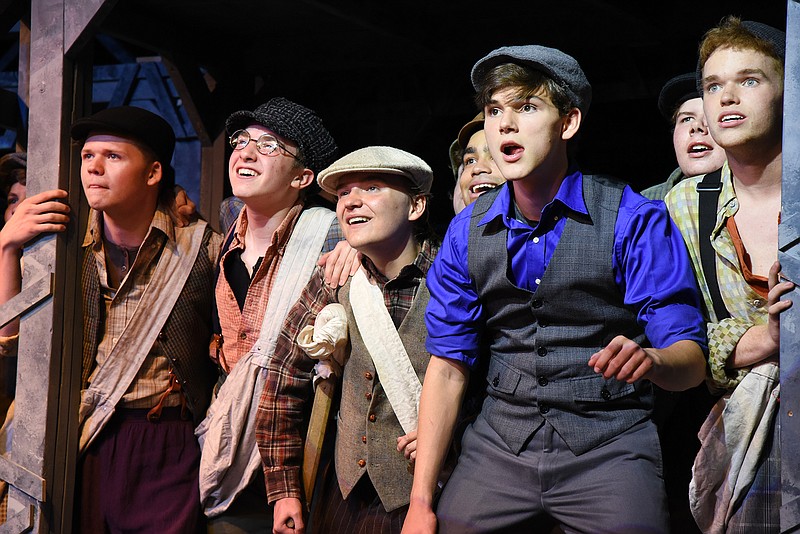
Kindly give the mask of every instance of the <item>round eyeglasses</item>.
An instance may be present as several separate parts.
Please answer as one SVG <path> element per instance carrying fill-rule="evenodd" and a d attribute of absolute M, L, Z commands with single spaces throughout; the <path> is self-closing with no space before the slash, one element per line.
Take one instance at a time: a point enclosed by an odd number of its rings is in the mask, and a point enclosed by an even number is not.
<path fill-rule="evenodd" d="M 267 156 L 274 156 L 278 155 L 278 147 L 289 156 L 300 161 L 302 161 L 297 154 L 289 151 L 286 146 L 282 143 L 274 136 L 270 134 L 263 134 L 256 139 L 253 139 L 247 130 L 242 129 L 235 132 L 230 136 L 229 140 L 231 147 L 235 150 L 243 150 L 251 141 L 255 142 L 258 152 Z"/>

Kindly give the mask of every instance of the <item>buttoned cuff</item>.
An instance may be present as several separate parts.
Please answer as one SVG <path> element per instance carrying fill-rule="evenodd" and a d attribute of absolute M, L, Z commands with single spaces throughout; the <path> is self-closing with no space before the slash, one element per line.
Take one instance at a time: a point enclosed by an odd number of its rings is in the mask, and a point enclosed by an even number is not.
<path fill-rule="evenodd" d="M 277 469 L 271 468 L 265 468 L 265 477 L 268 502 L 272 505 L 275 501 L 286 498 L 296 498 L 304 502 L 304 497 L 302 493 L 301 469 L 297 467 L 281 468 Z"/>

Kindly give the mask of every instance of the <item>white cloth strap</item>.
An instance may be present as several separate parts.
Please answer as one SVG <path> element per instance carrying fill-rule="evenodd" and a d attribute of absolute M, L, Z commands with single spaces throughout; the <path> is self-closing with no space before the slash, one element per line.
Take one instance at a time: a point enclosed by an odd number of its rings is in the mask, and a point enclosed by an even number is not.
<path fill-rule="evenodd" d="M 253 347 L 233 368 L 221 387 L 205 418 L 194 432 L 202 448 L 200 470 L 200 496 L 206 516 L 214 517 L 224 512 L 252 480 L 261 464 L 255 433 L 255 421 L 258 405 L 266 378 L 266 370 L 273 353 L 284 320 L 310 279 L 335 214 L 323 208 L 311 208 L 303 211 L 287 244 L 272 288 L 259 337 Z"/>
<path fill-rule="evenodd" d="M 370 282 L 363 267 L 352 277 L 349 296 L 357 326 L 362 339 L 373 360 L 380 382 L 398 420 L 406 433 L 416 430 L 418 423 L 418 409 L 422 386 L 385 304 L 382 292 L 378 286 Z"/>
<path fill-rule="evenodd" d="M 79 409 L 80 436 L 79 449 L 81 454 L 97 436 L 114 412 L 116 406 L 133 381 L 173 309 L 193 267 L 202 243 L 206 225 L 206 221 L 200 221 L 188 227 L 175 229 L 175 248 L 169 242 L 165 245 L 151 278 L 131 318 L 103 364 L 99 366 L 89 387 L 81 392 L 81 403 Z"/>

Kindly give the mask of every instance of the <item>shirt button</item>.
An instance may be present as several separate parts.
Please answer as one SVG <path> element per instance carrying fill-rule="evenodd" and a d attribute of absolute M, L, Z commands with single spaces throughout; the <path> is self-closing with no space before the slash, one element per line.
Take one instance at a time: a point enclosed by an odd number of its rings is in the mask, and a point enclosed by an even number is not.
<path fill-rule="evenodd" d="M 375 422 L 376 420 L 377 419 L 375 414 L 373 413 L 374 414 L 370 414 L 368 418 L 370 422 Z"/>
<path fill-rule="evenodd" d="M 753 307 L 756 308 L 762 307 L 764 303 L 763 300 L 759 299 L 755 299 L 753 302 Z"/>
<path fill-rule="evenodd" d="M 367 436 L 365 435 L 364 434 L 361 438 L 362 443 L 367 443 Z"/>
<path fill-rule="evenodd" d="M 534 244 L 538 244 L 539 242 L 539 238 L 537 237 L 533 237 L 532 241 Z"/>
<path fill-rule="evenodd" d="M 358 463 L 358 466 L 362 468 L 365 467 L 366 463 L 367 462 L 363 459 L 359 459 L 357 463 Z"/>
<path fill-rule="evenodd" d="M 372 373 L 369 372 L 365 372 L 364 374 L 364 378 L 367 380 L 372 380 L 373 378 L 373 377 Z"/>
<path fill-rule="evenodd" d="M 547 348 L 545 347 L 539 347 L 537 350 L 537 354 L 542 357 L 546 356 L 546 355 L 548 352 Z"/>
<path fill-rule="evenodd" d="M 543 387 L 548 385 L 549 382 L 547 378 L 543 376 L 539 376 L 537 382 L 538 380 L 538 384 Z"/>
<path fill-rule="evenodd" d="M 558 217 L 557 215 L 553 217 L 554 222 L 555 221 L 558 221 L 559 219 L 559 215 Z"/>
<path fill-rule="evenodd" d="M 248 337 L 247 336 L 246 332 L 242 332 L 240 335 L 240 339 L 244 340 Z"/>
<path fill-rule="evenodd" d="M 537 285 L 541 284 L 541 279 L 537 278 L 535 280 L 535 284 Z"/>
<path fill-rule="evenodd" d="M 365 397 L 367 400 L 371 400 L 372 398 L 372 394 L 371 392 L 367 392 L 365 393 Z"/>
<path fill-rule="evenodd" d="M 539 407 L 539 412 L 543 415 L 549 413 L 550 409 L 550 407 L 546 404 L 541 404 Z"/>

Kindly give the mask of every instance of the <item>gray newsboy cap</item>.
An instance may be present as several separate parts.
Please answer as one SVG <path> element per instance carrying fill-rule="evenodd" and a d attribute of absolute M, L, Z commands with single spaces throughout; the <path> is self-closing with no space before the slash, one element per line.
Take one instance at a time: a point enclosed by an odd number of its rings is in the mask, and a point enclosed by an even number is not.
<path fill-rule="evenodd" d="M 413 192 L 430 194 L 433 178 L 433 172 L 427 163 L 417 156 L 396 148 L 383 146 L 371 146 L 359 149 L 344 156 L 319 173 L 317 180 L 321 189 L 335 195 L 339 179 L 348 174 L 357 173 L 374 173 L 398 175 L 404 177 L 409 181 Z"/>
<path fill-rule="evenodd" d="M 506 63 L 513 63 L 531 67 L 543 72 L 564 88 L 570 98 L 583 115 L 587 114 L 592 98 L 591 86 L 580 66 L 574 58 L 556 49 L 538 45 L 526 45 L 524 46 L 509 46 L 496 49 L 480 60 L 474 65 L 471 74 L 472 86 L 477 90 L 480 83 L 489 71 L 495 66 Z"/>
<path fill-rule="evenodd" d="M 229 116 L 226 122 L 226 131 L 230 134 L 251 124 L 259 124 L 271 130 L 280 136 L 297 144 L 300 149 L 304 164 L 316 174 L 333 161 L 337 150 L 337 145 L 317 114 L 312 110 L 282 97 L 276 97 L 261 105 L 253 111 L 244 110 L 235 112 Z"/>

